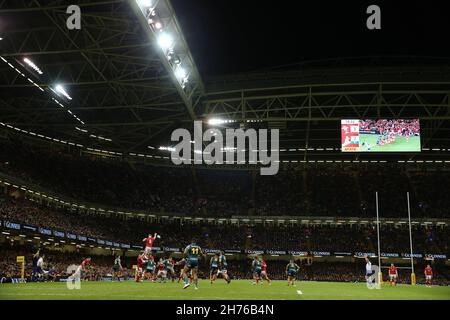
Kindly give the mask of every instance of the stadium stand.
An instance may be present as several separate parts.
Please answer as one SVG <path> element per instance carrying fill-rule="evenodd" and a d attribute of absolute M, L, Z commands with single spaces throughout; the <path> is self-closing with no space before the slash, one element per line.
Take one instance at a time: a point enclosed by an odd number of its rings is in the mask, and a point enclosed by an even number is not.
<path fill-rule="evenodd" d="M 372 217 L 376 216 L 372 195 L 381 189 L 380 210 L 386 218 L 405 217 L 405 202 L 401 195 L 408 191 L 412 193 L 412 215 L 417 218 L 425 217 L 448 218 L 449 198 L 445 196 L 450 184 L 449 171 L 394 166 L 372 167 L 335 166 L 292 168 L 284 166 L 276 176 L 259 176 L 247 170 L 219 170 L 180 168 L 145 165 L 87 155 L 11 139 L 1 140 L 0 173 L 55 193 L 82 201 L 158 214 L 166 213 L 220 218 L 242 215 L 264 217 L 275 216 Z M 101 216 L 81 210 L 60 208 L 15 194 L 11 188 L 5 188 L 0 200 L 0 220 L 135 245 L 133 250 L 123 250 L 123 276 L 131 279 L 134 275 L 136 248 L 142 247 L 142 237 L 150 231 L 157 231 L 163 236 L 158 243 L 159 247 L 180 248 L 189 243 L 194 236 L 203 248 L 243 250 L 231 259 L 229 272 L 234 279 L 251 279 L 250 262 L 245 250 L 276 250 L 313 252 L 375 252 L 377 238 L 375 226 L 371 224 L 340 224 L 314 223 L 305 225 L 271 224 L 257 225 L 253 224 L 203 223 L 180 221 L 148 221 L 134 217 Z M 91 248 L 77 245 L 75 251 L 64 246 L 55 248 L 41 240 L 30 240 L 34 244 L 2 235 L 2 257 L 0 263 L 1 277 L 5 283 L 21 276 L 15 258 L 18 254 L 26 256 L 28 262 L 36 247 L 44 248 L 50 276 L 46 281 L 57 281 L 68 276 L 65 270 L 68 264 L 77 264 L 90 253 Z M 302 263 L 299 280 L 328 281 L 364 281 L 362 259 L 347 257 L 345 262 L 320 258 L 314 260 L 313 266 Z M 442 226 L 418 224 L 413 226 L 414 251 L 423 254 L 450 256 L 449 238 L 450 231 L 447 225 Z M 381 230 L 382 252 L 409 252 L 409 237 L 407 224 L 383 224 Z M 84 280 L 93 281 L 111 277 L 111 264 L 117 251 L 106 251 L 95 256 L 93 269 L 84 274 Z M 285 257 L 275 258 L 269 255 L 269 273 L 272 279 L 284 279 Z M 448 285 L 450 276 L 446 267 L 437 261 L 435 268 L 435 284 Z M 418 262 L 418 283 L 423 282 L 422 270 L 426 261 Z M 205 260 L 200 269 L 201 277 L 208 278 L 208 266 Z M 399 283 L 409 283 L 409 273 L 400 273 Z M 441 186 L 432 191 L 427 187 L 434 184 Z M 30 265 L 25 274 L 30 278 Z M 166 252 L 157 255 L 170 255 Z"/>
<path fill-rule="evenodd" d="M 0 171 L 76 199 L 134 210 L 220 217 L 236 215 L 280 216 L 354 216 L 375 217 L 374 192 L 378 191 L 380 195 L 380 211 L 384 217 L 404 217 L 406 213 L 406 191 L 411 193 L 412 213 L 413 217 L 449 217 L 450 198 L 446 196 L 450 190 L 450 172 L 444 168 L 425 168 L 383 165 L 381 171 L 379 166 L 331 166 L 294 168 L 284 167 L 276 176 L 260 176 L 246 170 L 222 170 L 197 169 L 195 178 L 190 168 L 181 168 L 131 164 L 117 160 L 102 159 L 92 155 L 88 156 L 15 141 L 1 140 L 3 151 L 0 157 Z M 430 185 L 440 186 L 431 191 Z"/>
<path fill-rule="evenodd" d="M 87 217 L 77 213 L 46 208 L 25 200 L 18 200 L 2 197 L 0 201 L 0 219 L 29 225 L 105 239 L 140 245 L 142 241 L 142 235 L 148 234 L 148 230 L 156 230 L 165 237 L 161 240 L 161 246 L 172 247 L 178 247 L 188 243 L 193 236 L 198 239 L 200 244 L 206 247 L 222 249 L 240 249 L 257 250 L 261 249 L 278 250 L 292 250 L 350 252 L 372 252 L 376 246 L 376 232 L 374 226 L 344 225 L 276 226 L 228 225 L 201 224 L 173 222 L 161 223 L 152 223 L 130 218 L 119 223 L 116 218 L 111 218 L 91 216 Z M 413 230 L 413 239 L 416 251 L 433 254 L 446 254 L 450 256 L 448 241 L 450 232 L 447 227 L 437 228 L 422 226 L 415 226 Z M 381 237 L 383 241 L 383 251 L 390 252 L 408 252 L 409 247 L 408 230 L 407 226 L 383 226 L 381 230 Z"/>

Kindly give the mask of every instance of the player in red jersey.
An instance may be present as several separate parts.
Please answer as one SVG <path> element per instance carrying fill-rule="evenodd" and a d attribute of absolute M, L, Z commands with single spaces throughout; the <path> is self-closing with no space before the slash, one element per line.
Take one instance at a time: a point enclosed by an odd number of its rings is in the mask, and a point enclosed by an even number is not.
<path fill-rule="evenodd" d="M 91 262 L 91 258 L 89 257 L 85 259 L 84 259 L 80 265 L 78 267 L 74 273 L 70 276 L 68 278 L 69 281 L 72 281 L 76 279 L 81 280 L 82 271 L 86 271 L 89 266 Z"/>
<path fill-rule="evenodd" d="M 81 272 L 87 270 L 91 263 L 91 258 L 87 258 L 85 259 L 84 259 L 75 271 L 68 279 L 71 281 L 72 281 L 77 278 L 80 279 L 81 279 Z"/>
<path fill-rule="evenodd" d="M 392 263 L 390 267 L 389 268 L 389 278 L 391 286 L 395 286 L 398 278 L 398 273 L 397 269 L 393 263 Z"/>
<path fill-rule="evenodd" d="M 89 267 L 91 262 L 91 258 L 89 256 L 88 258 L 84 259 L 81 264 L 80 267 L 81 267 L 81 271 L 87 271 L 87 270 Z M 93 275 L 88 272 L 86 272 L 86 274 L 85 278 L 89 278 L 90 279 Z"/>
<path fill-rule="evenodd" d="M 137 266 L 135 274 L 135 281 L 137 282 L 141 282 L 143 281 L 142 278 L 144 274 L 144 270 L 143 268 L 147 261 L 148 260 L 146 255 L 147 254 L 143 253 L 139 255 L 137 259 Z"/>
<path fill-rule="evenodd" d="M 271 281 L 268 276 L 267 271 L 267 263 L 263 260 L 262 259 L 262 264 L 261 279 L 264 280 L 264 279 L 267 280 L 268 284 L 271 285 Z M 261 283 L 262 285 L 262 282 Z"/>
<path fill-rule="evenodd" d="M 91 262 L 91 258 L 89 257 L 85 259 L 84 259 L 81 264 L 82 271 L 83 270 L 84 270 L 89 266 Z"/>
<path fill-rule="evenodd" d="M 145 238 L 141 241 L 145 242 L 145 249 L 144 251 L 146 255 L 150 255 L 152 251 L 153 244 L 157 237 L 158 239 L 159 237 L 157 233 L 156 232 L 152 238 L 151 234 L 148 234 L 148 237 Z"/>
<path fill-rule="evenodd" d="M 160 283 L 162 282 L 166 282 L 167 277 L 167 273 L 165 261 L 163 258 L 160 258 L 160 259 L 157 264 L 157 270 L 158 270 L 156 278 L 158 279 Z"/>
<path fill-rule="evenodd" d="M 427 287 L 431 287 L 432 283 L 433 273 L 433 271 L 430 265 L 428 264 L 426 268 L 424 269 L 424 273 L 426 281 L 426 283 L 425 283 Z"/>
<path fill-rule="evenodd" d="M 395 133 L 393 130 L 390 135 L 390 139 L 392 143 L 394 143 L 396 139 L 395 138 Z"/>

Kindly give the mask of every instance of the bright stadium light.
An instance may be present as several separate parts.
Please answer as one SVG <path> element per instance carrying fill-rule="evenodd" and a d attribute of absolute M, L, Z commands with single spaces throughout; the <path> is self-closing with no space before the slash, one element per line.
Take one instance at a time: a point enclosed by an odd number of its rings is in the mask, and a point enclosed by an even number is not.
<path fill-rule="evenodd" d="M 25 59 L 23 61 L 29 66 L 37 72 L 38 74 L 42 75 L 43 73 L 37 65 L 27 58 L 23 58 Z"/>
<path fill-rule="evenodd" d="M 165 151 L 175 152 L 177 150 L 173 147 L 168 147 L 162 146 L 158 148 L 160 149 L 158 150 Z"/>
<path fill-rule="evenodd" d="M 147 8 L 152 6 L 152 1 L 150 0 L 137 0 L 138 5 L 142 8 Z"/>
<path fill-rule="evenodd" d="M 166 50 L 172 48 L 174 41 L 172 37 L 166 33 L 162 33 L 159 37 L 158 39 L 158 43 L 160 47 L 164 50 Z"/>
<path fill-rule="evenodd" d="M 162 28 L 162 23 L 160 22 L 155 22 L 154 25 L 157 30 L 163 29 Z"/>
<path fill-rule="evenodd" d="M 188 77 L 189 77 L 187 72 L 183 67 L 179 66 L 175 69 L 175 75 L 178 80 L 179 81 L 181 86 L 183 89 L 185 88 L 187 83 L 188 83 Z"/>
<path fill-rule="evenodd" d="M 62 86 L 63 85 L 57 85 L 55 88 L 57 92 L 58 92 L 66 97 L 67 99 L 72 100 L 72 99 Z"/>
<path fill-rule="evenodd" d="M 88 133 L 88 130 L 77 127 L 75 127 L 75 129 L 84 133 Z"/>
<path fill-rule="evenodd" d="M 182 67 L 180 66 L 176 68 L 175 72 L 175 76 L 179 79 L 181 80 L 186 79 L 187 75 L 187 73 L 185 69 Z"/>
<path fill-rule="evenodd" d="M 210 119 L 208 121 L 209 126 L 210 125 L 220 125 L 225 123 L 225 120 L 214 118 Z"/>
<path fill-rule="evenodd" d="M 211 125 L 221 125 L 229 123 L 233 123 L 237 121 L 233 120 L 227 120 L 215 118 L 212 118 L 208 120 L 208 124 Z"/>

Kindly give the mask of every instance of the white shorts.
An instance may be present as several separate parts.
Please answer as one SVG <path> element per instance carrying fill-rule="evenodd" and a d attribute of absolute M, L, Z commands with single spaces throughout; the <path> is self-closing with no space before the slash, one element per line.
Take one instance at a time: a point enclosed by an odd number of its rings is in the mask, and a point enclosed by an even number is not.
<path fill-rule="evenodd" d="M 261 271 L 261 275 L 262 275 L 266 276 L 267 274 L 267 272 L 265 271 Z"/>
<path fill-rule="evenodd" d="M 430 275 L 426 275 L 426 280 L 432 280 L 432 276 Z"/>
<path fill-rule="evenodd" d="M 395 274 L 390 274 L 389 277 L 392 281 L 392 279 L 397 279 L 397 275 Z"/>
<path fill-rule="evenodd" d="M 167 272 L 162 270 L 159 270 L 157 274 L 157 276 L 161 276 L 160 275 L 164 277 L 166 276 Z"/>
<path fill-rule="evenodd" d="M 219 270 L 218 269 L 217 274 L 227 274 L 227 270 Z"/>
<path fill-rule="evenodd" d="M 152 247 L 150 247 L 146 246 L 144 252 L 146 254 L 151 254 L 152 252 Z"/>

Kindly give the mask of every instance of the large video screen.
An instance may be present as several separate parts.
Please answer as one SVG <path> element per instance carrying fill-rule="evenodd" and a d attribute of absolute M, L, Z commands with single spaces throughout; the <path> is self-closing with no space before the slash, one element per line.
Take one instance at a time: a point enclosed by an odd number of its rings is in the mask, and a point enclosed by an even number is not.
<path fill-rule="evenodd" d="M 341 120 L 341 136 L 342 152 L 421 152 L 420 122 L 419 119 L 379 119 L 377 120 L 371 119 L 365 120 Z"/>

